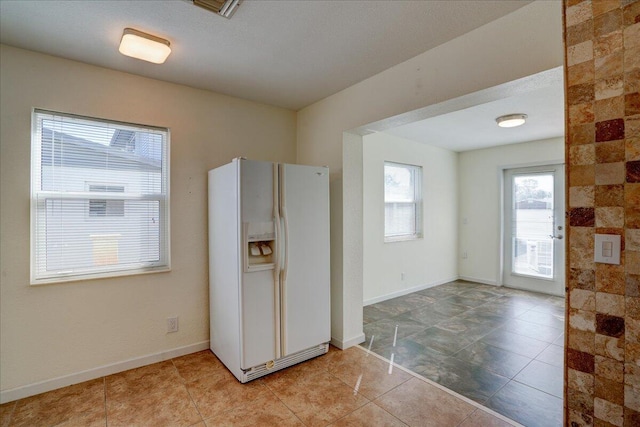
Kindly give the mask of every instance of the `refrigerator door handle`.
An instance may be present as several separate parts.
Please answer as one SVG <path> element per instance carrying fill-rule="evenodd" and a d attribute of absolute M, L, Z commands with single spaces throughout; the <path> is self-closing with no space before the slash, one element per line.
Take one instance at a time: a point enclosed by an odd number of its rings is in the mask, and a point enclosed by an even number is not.
<path fill-rule="evenodd" d="M 282 263 L 282 269 L 280 275 L 280 287 L 281 339 L 281 348 L 283 356 L 287 356 L 287 344 L 286 340 L 287 334 L 287 318 L 286 295 L 286 291 L 288 267 L 288 260 L 289 256 L 288 247 L 289 234 L 287 213 L 286 206 L 286 201 L 285 174 L 284 165 L 279 165 L 279 209 L 282 220 L 282 235 L 281 239 L 283 248 L 280 252 L 283 258 Z"/>
<path fill-rule="evenodd" d="M 273 172 L 273 207 L 275 239 L 275 246 L 273 251 L 274 257 L 274 293 L 275 333 L 275 351 L 276 359 L 282 357 L 281 346 L 281 320 L 279 315 L 281 306 L 280 278 L 281 248 L 280 240 L 281 238 L 281 221 L 279 209 L 278 180 L 279 176 L 278 165 L 274 163 Z"/>
<path fill-rule="evenodd" d="M 280 219 L 281 223 L 281 240 L 283 243 L 281 251 L 281 255 L 284 251 L 282 258 L 281 269 L 279 273 L 279 281 L 277 285 L 279 292 L 280 334 L 280 349 L 282 356 L 287 356 L 287 345 L 286 341 L 287 333 L 287 318 L 286 295 L 287 276 L 286 271 L 287 266 L 286 263 L 287 255 L 286 251 L 287 243 L 286 217 L 284 212 Z"/>
<path fill-rule="evenodd" d="M 286 283 L 288 270 L 288 264 L 289 252 L 288 248 L 289 244 L 288 243 L 289 237 L 288 220 L 286 210 L 286 208 L 282 208 L 282 215 L 284 227 L 284 233 L 283 231 L 284 239 L 284 253 L 283 260 L 282 277 L 283 283 Z"/>
<path fill-rule="evenodd" d="M 275 337 L 275 351 L 276 359 L 282 357 L 281 330 L 281 318 L 279 314 L 282 306 L 282 298 L 280 286 L 281 279 L 280 260 L 280 248 L 281 230 L 280 225 L 281 219 L 278 217 L 274 217 L 275 229 L 275 247 L 274 251 L 275 261 L 273 287 L 274 291 Z"/>
<path fill-rule="evenodd" d="M 280 165 L 279 170 L 279 210 L 283 225 L 283 246 L 284 250 L 282 254 L 283 258 L 282 263 L 282 269 L 281 274 L 283 282 L 286 282 L 288 266 L 288 241 L 289 235 L 286 202 L 285 170 L 284 165 Z"/>

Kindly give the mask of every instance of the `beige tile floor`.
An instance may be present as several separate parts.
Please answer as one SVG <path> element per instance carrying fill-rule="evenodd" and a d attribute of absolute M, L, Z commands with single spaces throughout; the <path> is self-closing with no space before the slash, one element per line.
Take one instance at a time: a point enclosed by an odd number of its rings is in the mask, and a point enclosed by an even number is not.
<path fill-rule="evenodd" d="M 328 354 L 246 384 L 240 384 L 211 352 L 204 351 L 60 389 L 39 395 L 0 405 L 0 426 L 196 426 L 200 427 L 223 426 L 421 426 L 506 426 L 517 425 L 467 399 L 448 392 L 440 386 L 396 366 L 390 370 L 388 362 L 358 347 L 342 351 L 331 347 Z"/>

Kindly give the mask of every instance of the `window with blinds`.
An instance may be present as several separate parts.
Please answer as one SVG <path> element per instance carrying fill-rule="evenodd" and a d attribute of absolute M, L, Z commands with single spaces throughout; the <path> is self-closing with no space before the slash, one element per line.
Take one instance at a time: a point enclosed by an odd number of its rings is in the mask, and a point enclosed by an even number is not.
<path fill-rule="evenodd" d="M 418 166 L 391 162 L 384 162 L 384 186 L 385 220 L 384 238 L 386 242 L 393 241 L 416 239 L 422 237 L 422 192 L 421 188 L 422 178 L 422 168 Z"/>
<path fill-rule="evenodd" d="M 32 125 L 32 214 L 31 283 L 36 284 L 162 271 L 170 269 L 168 168 L 169 134 L 167 129 L 108 121 L 40 110 L 34 110 Z"/>

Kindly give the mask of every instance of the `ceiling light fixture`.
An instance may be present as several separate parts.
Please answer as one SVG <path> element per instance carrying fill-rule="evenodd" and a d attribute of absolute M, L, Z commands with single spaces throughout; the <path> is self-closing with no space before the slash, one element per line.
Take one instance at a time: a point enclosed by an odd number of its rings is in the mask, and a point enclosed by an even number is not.
<path fill-rule="evenodd" d="M 230 18 L 236 10 L 242 0 L 192 0 L 193 4 L 213 12 L 226 18 Z"/>
<path fill-rule="evenodd" d="M 157 64 L 163 64 L 171 52 L 170 41 L 130 28 L 125 28 L 122 37 L 119 48 L 120 53 L 132 57 Z"/>
<path fill-rule="evenodd" d="M 522 114 L 518 113 L 519 114 L 514 114 L 504 115 L 499 117 L 495 119 L 499 127 L 507 128 L 520 126 L 524 124 L 528 116 L 526 114 Z"/>

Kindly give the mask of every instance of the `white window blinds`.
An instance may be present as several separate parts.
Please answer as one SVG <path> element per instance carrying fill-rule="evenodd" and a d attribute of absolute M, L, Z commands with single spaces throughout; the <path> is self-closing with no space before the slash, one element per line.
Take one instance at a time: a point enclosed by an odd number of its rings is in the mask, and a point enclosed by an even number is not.
<path fill-rule="evenodd" d="M 32 284 L 141 273 L 169 269 L 169 224 L 168 159 L 169 134 L 167 129 L 121 123 L 35 110 L 33 116 L 32 147 Z"/>
<path fill-rule="evenodd" d="M 385 241 L 405 240 L 418 238 L 422 236 L 422 193 L 421 189 L 422 175 L 422 168 L 418 166 L 389 162 L 384 162 L 384 190 L 385 212 Z"/>

